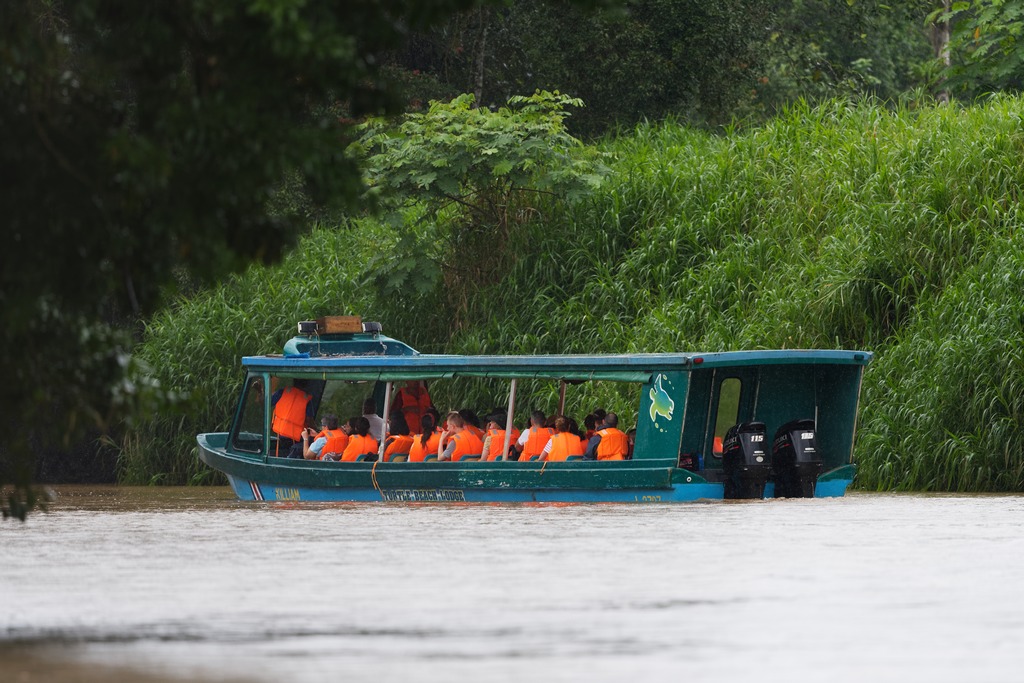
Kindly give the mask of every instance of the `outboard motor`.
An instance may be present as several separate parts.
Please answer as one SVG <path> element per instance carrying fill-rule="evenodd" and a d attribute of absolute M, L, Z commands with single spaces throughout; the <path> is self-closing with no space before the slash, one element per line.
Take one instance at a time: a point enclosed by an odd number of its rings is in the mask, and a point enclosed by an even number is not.
<path fill-rule="evenodd" d="M 723 496 L 727 499 L 751 499 L 763 498 L 765 486 L 770 473 L 771 461 L 766 450 L 765 435 L 765 425 L 761 422 L 746 422 L 731 426 L 726 433 L 723 445 L 723 467 L 725 491 Z"/>
<path fill-rule="evenodd" d="M 775 485 L 775 497 L 813 497 L 817 479 L 823 468 L 823 461 L 817 449 L 814 421 L 809 419 L 798 419 L 781 426 L 775 434 L 772 449 L 772 456 Z"/>

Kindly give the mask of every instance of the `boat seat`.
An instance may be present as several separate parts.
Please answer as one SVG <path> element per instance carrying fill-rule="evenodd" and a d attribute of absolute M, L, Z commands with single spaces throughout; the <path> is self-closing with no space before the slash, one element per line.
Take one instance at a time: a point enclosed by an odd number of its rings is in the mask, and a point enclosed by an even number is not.
<path fill-rule="evenodd" d="M 408 454 L 398 453 L 397 454 L 393 454 L 390 458 L 389 462 L 406 462 L 408 459 Z"/>
<path fill-rule="evenodd" d="M 361 454 L 356 457 L 355 461 L 358 462 L 372 461 L 376 461 L 377 457 L 377 453 L 367 453 L 365 454 Z"/>
<path fill-rule="evenodd" d="M 457 462 L 478 461 L 481 459 L 481 455 L 465 455 L 460 458 Z"/>
<path fill-rule="evenodd" d="M 438 458 L 436 454 L 431 454 L 425 456 L 423 461 L 426 462 L 434 461 L 436 462 Z"/>
<path fill-rule="evenodd" d="M 579 455 L 571 455 L 566 457 L 566 461 L 581 461 L 583 460 L 583 456 Z"/>

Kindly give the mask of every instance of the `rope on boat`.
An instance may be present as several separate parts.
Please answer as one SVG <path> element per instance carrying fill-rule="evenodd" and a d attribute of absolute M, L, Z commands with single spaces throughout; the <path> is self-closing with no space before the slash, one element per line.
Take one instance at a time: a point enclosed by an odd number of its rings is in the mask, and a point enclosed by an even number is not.
<path fill-rule="evenodd" d="M 542 476 L 548 462 L 549 461 L 545 460 L 542 465 L 542 467 L 539 473 L 539 476 Z"/>
<path fill-rule="evenodd" d="M 375 490 L 383 497 L 382 491 L 380 486 L 379 486 L 376 474 L 376 468 L 380 461 L 376 460 L 373 464 L 371 471 L 371 476 L 372 484 Z"/>

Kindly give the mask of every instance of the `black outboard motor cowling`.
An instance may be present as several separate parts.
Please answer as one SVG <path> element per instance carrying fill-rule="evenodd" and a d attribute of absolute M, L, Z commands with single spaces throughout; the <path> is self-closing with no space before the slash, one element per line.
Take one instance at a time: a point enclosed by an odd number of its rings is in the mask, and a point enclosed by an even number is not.
<path fill-rule="evenodd" d="M 765 486 L 769 476 L 771 463 L 766 447 L 765 436 L 765 425 L 761 422 L 747 422 L 732 426 L 726 433 L 723 443 L 723 467 L 725 491 L 723 496 L 728 499 L 740 499 L 763 498 Z"/>
<path fill-rule="evenodd" d="M 822 457 L 817 448 L 815 432 L 815 421 L 808 419 L 798 419 L 785 424 L 776 431 L 772 447 L 772 458 L 775 483 L 775 497 L 813 497 L 817 480 L 823 469 Z"/>

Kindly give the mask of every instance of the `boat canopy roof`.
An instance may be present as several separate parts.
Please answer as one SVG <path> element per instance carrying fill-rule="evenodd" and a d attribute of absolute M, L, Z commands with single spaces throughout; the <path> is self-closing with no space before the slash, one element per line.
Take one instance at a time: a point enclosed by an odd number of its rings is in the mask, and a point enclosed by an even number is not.
<path fill-rule="evenodd" d="M 694 354 L 546 355 L 516 356 L 481 355 L 438 355 L 414 353 L 407 355 L 310 355 L 306 354 L 251 356 L 242 358 L 243 366 L 250 372 L 266 372 L 280 376 L 357 380 L 404 380 L 466 377 L 559 379 L 570 381 L 604 380 L 626 382 L 648 382 L 653 372 L 686 371 L 724 367 L 770 365 L 867 365 L 873 356 L 870 352 L 839 350 L 761 350 Z"/>

